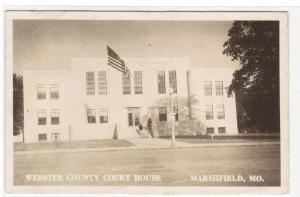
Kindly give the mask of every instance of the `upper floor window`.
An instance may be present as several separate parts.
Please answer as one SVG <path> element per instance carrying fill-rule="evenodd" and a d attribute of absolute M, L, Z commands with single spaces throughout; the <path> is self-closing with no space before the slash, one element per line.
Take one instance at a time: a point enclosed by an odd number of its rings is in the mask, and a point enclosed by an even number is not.
<path fill-rule="evenodd" d="M 51 124 L 54 125 L 61 123 L 60 122 L 59 110 L 51 110 Z"/>
<path fill-rule="evenodd" d="M 87 112 L 87 119 L 88 123 L 96 123 L 96 110 L 94 109 L 88 109 Z"/>
<path fill-rule="evenodd" d="M 135 71 L 134 74 L 134 86 L 135 94 L 142 94 L 142 72 L 140 71 Z"/>
<path fill-rule="evenodd" d="M 161 94 L 165 94 L 166 92 L 165 77 L 165 72 L 163 71 L 159 71 L 157 77 L 158 75 L 158 93 Z"/>
<path fill-rule="evenodd" d="M 37 99 L 42 100 L 46 99 L 46 86 L 44 85 L 38 85 L 37 88 Z"/>
<path fill-rule="evenodd" d="M 176 71 L 169 71 L 169 86 L 173 88 L 173 93 L 177 93 L 177 82 Z"/>
<path fill-rule="evenodd" d="M 213 118 L 213 106 L 211 105 L 207 105 L 206 104 L 205 109 L 206 120 L 212 120 Z"/>
<path fill-rule="evenodd" d="M 123 73 L 122 76 L 123 91 L 123 94 L 131 94 L 131 87 L 130 76 L 125 76 L 127 75 Z"/>
<path fill-rule="evenodd" d="M 86 72 L 86 91 L 87 95 L 95 95 L 95 83 L 94 72 Z"/>
<path fill-rule="evenodd" d="M 38 112 L 38 125 L 46 125 L 47 123 L 47 114 L 46 110 L 41 110 L 39 111 Z"/>
<path fill-rule="evenodd" d="M 223 81 L 216 81 L 215 84 L 216 92 L 216 96 L 223 96 Z"/>
<path fill-rule="evenodd" d="M 204 84 L 204 95 L 207 96 L 212 96 L 212 82 L 210 81 L 205 81 Z"/>
<path fill-rule="evenodd" d="M 159 121 L 167 121 L 167 107 L 159 107 Z"/>
<path fill-rule="evenodd" d="M 50 85 L 50 99 L 59 99 L 59 88 L 57 84 L 54 84 Z"/>
<path fill-rule="evenodd" d="M 98 74 L 98 89 L 99 95 L 106 95 L 107 93 L 107 83 L 106 72 L 104 71 L 99 71 Z"/>
<path fill-rule="evenodd" d="M 108 113 L 106 108 L 101 109 L 99 110 L 100 124 L 103 123 L 107 123 L 108 121 Z"/>
<path fill-rule="evenodd" d="M 224 105 L 218 105 L 216 106 L 217 108 L 217 118 L 220 119 L 225 119 L 225 114 Z"/>

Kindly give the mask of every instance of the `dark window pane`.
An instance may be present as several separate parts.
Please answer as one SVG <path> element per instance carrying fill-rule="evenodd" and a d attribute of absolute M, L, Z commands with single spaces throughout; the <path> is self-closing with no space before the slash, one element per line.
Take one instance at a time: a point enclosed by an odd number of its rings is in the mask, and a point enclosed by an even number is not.
<path fill-rule="evenodd" d="M 45 117 L 39 117 L 38 120 L 38 125 L 46 125 L 47 123 L 47 118 Z"/>
<path fill-rule="evenodd" d="M 46 141 L 47 139 L 47 134 L 38 134 L 38 141 Z"/>
<path fill-rule="evenodd" d="M 133 114 L 132 113 L 128 113 L 128 124 L 129 126 L 133 126 Z"/>
<path fill-rule="evenodd" d="M 59 124 L 59 117 L 51 117 L 51 123 L 52 125 Z"/>
<path fill-rule="evenodd" d="M 167 121 L 167 108 L 165 107 L 160 107 L 159 110 L 159 121 Z"/>
<path fill-rule="evenodd" d="M 218 133 L 222 134 L 226 134 L 226 127 L 218 127 Z"/>
<path fill-rule="evenodd" d="M 100 116 L 100 123 L 107 123 L 108 121 L 108 117 L 106 116 Z"/>
<path fill-rule="evenodd" d="M 214 134 L 214 128 L 212 127 L 207 127 L 206 131 L 207 129 L 207 134 Z"/>

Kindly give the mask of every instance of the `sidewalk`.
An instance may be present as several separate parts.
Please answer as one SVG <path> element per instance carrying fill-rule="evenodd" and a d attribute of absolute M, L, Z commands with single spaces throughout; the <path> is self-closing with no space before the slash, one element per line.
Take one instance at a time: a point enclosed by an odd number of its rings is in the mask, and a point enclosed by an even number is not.
<path fill-rule="evenodd" d="M 261 142 L 257 141 L 249 142 L 241 142 L 219 143 L 188 143 L 176 141 L 175 145 L 172 144 L 170 139 L 150 138 L 138 138 L 136 139 L 127 139 L 127 141 L 135 145 L 132 146 L 118 147 L 113 147 L 91 148 L 85 148 L 63 149 L 59 149 L 41 150 L 19 151 L 14 152 L 15 155 L 25 155 L 38 154 L 61 153 L 69 153 L 88 152 L 92 152 L 113 151 L 136 150 L 147 150 L 166 149 L 193 148 L 210 147 L 214 147 L 237 146 L 261 146 L 276 145 L 280 145 L 279 141 L 272 142 L 274 141 L 265 142 L 265 141 Z"/>

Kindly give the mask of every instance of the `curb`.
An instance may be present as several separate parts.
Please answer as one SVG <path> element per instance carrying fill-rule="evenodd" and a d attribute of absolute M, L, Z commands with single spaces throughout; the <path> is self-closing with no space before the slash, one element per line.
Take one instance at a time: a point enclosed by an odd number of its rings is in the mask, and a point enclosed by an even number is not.
<path fill-rule="evenodd" d="M 113 151 L 138 150 L 149 150 L 170 149 L 181 149 L 196 148 L 217 147 L 221 147 L 242 146 L 263 146 L 280 145 L 280 142 L 249 142 L 245 143 L 229 143 L 207 144 L 199 144 L 177 145 L 175 143 L 175 146 L 170 144 L 169 146 L 160 146 L 156 147 L 152 146 L 135 146 L 119 147 L 97 148 L 92 148 L 70 149 L 59 149 L 45 150 L 23 151 L 16 151 L 15 150 L 14 155 L 30 155 L 39 154 L 60 153 L 70 153 L 91 152 L 109 152 Z"/>

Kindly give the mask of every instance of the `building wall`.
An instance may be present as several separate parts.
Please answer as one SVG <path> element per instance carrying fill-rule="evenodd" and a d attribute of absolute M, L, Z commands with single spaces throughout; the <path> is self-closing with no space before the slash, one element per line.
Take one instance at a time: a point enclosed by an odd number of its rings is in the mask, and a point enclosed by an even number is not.
<path fill-rule="evenodd" d="M 51 133 L 60 133 L 61 140 L 68 140 L 69 138 L 68 133 L 69 129 L 69 125 L 68 123 L 72 121 L 72 116 L 69 115 L 72 114 L 71 108 L 69 106 L 69 100 L 71 100 L 72 91 L 70 89 L 70 82 L 68 72 L 42 71 L 28 71 L 23 73 L 24 93 L 24 132 L 25 142 L 34 142 L 38 141 L 38 134 L 47 134 L 47 139 L 50 140 L 51 138 Z M 59 109 L 60 123 L 57 125 L 50 125 L 51 114 L 51 110 L 54 110 Z M 59 84 L 59 99 L 50 99 L 50 88 L 51 84 Z M 38 113 L 41 109 L 46 111 L 47 121 L 47 125 L 38 125 Z M 41 100 L 37 99 L 37 89 L 38 85 L 45 85 L 46 91 L 46 99 Z"/>
<path fill-rule="evenodd" d="M 59 132 L 61 140 L 112 139 L 115 127 L 117 127 L 119 138 L 134 138 L 138 136 L 136 132 L 137 126 L 128 127 L 128 109 L 135 108 L 139 108 L 141 124 L 146 126 L 148 117 L 152 119 L 155 136 L 160 136 L 159 130 L 161 129 L 160 124 L 164 124 L 168 126 L 168 122 L 161 122 L 158 120 L 159 112 L 159 107 L 167 107 L 168 111 L 168 121 L 170 118 L 170 104 L 169 71 L 176 70 L 177 86 L 177 93 L 172 95 L 174 102 L 174 106 L 178 106 L 179 116 L 179 120 L 185 120 L 189 118 L 190 111 L 188 100 L 194 99 L 196 102 L 191 106 L 193 117 L 202 123 L 206 126 L 214 126 L 216 131 L 218 126 L 226 126 L 226 133 L 231 134 L 237 133 L 235 105 L 235 97 L 229 98 L 224 95 L 221 97 L 212 96 L 211 98 L 204 97 L 203 92 L 203 81 L 208 80 L 214 81 L 224 80 L 224 88 L 231 82 L 232 71 L 221 72 L 217 70 L 189 70 L 189 59 L 185 58 L 128 58 L 124 60 L 131 72 L 131 94 L 124 95 L 122 91 L 122 73 L 107 65 L 107 59 L 102 59 L 84 58 L 82 59 L 72 59 L 70 70 L 66 71 L 29 71 L 24 73 L 24 117 L 25 142 L 34 142 L 38 141 L 38 133 L 47 133 L 48 137 L 48 141 L 51 141 L 51 132 Z M 222 103 L 225 107 L 225 120 L 205 120 L 205 115 L 203 106 L 208 103 Z M 107 80 L 107 95 L 98 95 L 98 71 L 105 71 Z M 94 72 L 95 86 L 95 95 L 87 95 L 86 90 L 86 72 Z M 134 71 L 141 71 L 143 88 L 142 94 L 134 94 Z M 165 71 L 166 94 L 158 94 L 158 84 L 157 75 L 158 71 Z M 51 109 L 60 109 L 60 125 L 50 125 L 50 113 Z M 59 88 L 59 100 L 54 100 L 49 99 L 49 88 L 51 84 L 58 84 Z M 46 100 L 37 100 L 37 88 L 38 84 L 46 84 L 47 96 Z M 38 125 L 37 112 L 44 108 L 47 112 L 47 125 Z M 88 123 L 87 118 L 87 109 L 96 109 L 96 123 Z M 100 124 L 99 110 L 106 107 L 108 114 L 108 122 Z"/>
<path fill-rule="evenodd" d="M 203 123 L 205 128 L 210 127 L 214 127 L 214 133 L 218 135 L 218 127 L 226 127 L 226 134 L 237 134 L 238 132 L 237 126 L 236 105 L 235 96 L 228 97 L 227 93 L 227 89 L 231 83 L 233 70 L 231 69 L 193 69 L 195 70 L 190 70 L 188 74 L 189 78 L 189 87 L 190 97 L 192 98 L 191 113 L 193 114 L 194 118 L 198 119 Z M 212 96 L 205 96 L 204 91 L 204 85 L 205 81 L 212 83 Z M 206 105 L 213 105 L 213 119 L 209 120 L 206 119 L 205 108 Z M 217 105 L 224 105 L 225 119 L 217 119 Z M 216 81 L 223 81 L 223 95 L 216 96 Z"/>

